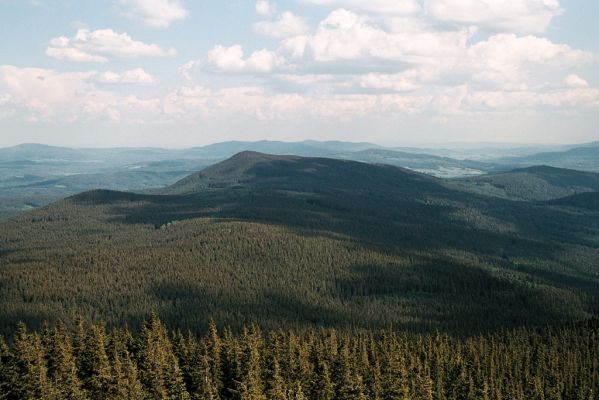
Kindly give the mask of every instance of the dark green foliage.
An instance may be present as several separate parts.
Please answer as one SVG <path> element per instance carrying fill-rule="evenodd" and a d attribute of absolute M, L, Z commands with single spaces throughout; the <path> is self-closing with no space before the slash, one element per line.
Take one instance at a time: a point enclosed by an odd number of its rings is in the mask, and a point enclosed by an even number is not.
<path fill-rule="evenodd" d="M 255 326 L 236 336 L 227 332 L 217 335 L 223 357 L 211 360 L 206 344 L 214 341 L 215 331 L 199 338 L 178 333 L 167 334 L 164 326 L 154 315 L 132 339 L 133 347 L 125 346 L 123 338 L 130 334 L 119 328 L 105 335 L 101 325 L 85 326 L 85 336 L 90 338 L 90 345 L 78 357 L 96 358 L 101 337 L 113 355 L 107 360 L 112 379 L 98 380 L 98 370 L 78 371 L 74 376 L 72 368 L 52 370 L 52 366 L 77 364 L 78 359 L 65 363 L 65 357 L 56 352 L 56 341 L 43 345 L 39 334 L 29 332 L 21 325 L 11 346 L 3 345 L 1 349 L 0 398 L 13 399 L 197 399 L 268 399 L 285 400 L 308 399 L 408 399 L 415 400 L 500 399 L 523 400 L 592 399 L 599 389 L 599 320 L 553 327 L 523 328 L 458 339 L 440 333 L 426 335 L 387 333 L 380 335 L 365 332 L 341 333 L 333 329 L 307 332 L 299 336 L 293 332 L 274 331 L 263 335 Z M 51 328 L 52 336 L 66 343 L 74 341 L 74 336 L 60 328 Z M 212 385 L 214 373 L 224 378 L 223 390 L 219 392 Z M 81 389 L 78 382 L 97 382 Z M 330 375 L 326 370 L 329 363 L 333 366 Z M 60 375 L 70 377 L 66 380 L 55 379 Z M 137 380 L 138 369 L 143 377 Z"/>
<path fill-rule="evenodd" d="M 583 193 L 599 191 L 599 174 L 595 173 L 543 166 L 536 166 L 511 171 L 451 180 L 452 184 L 472 192 L 482 194 L 517 200 L 536 200 L 543 201 L 552 200 Z"/>
<path fill-rule="evenodd" d="M 45 319 L 72 321 L 80 314 L 92 322 L 105 321 L 108 328 L 128 322 L 136 326 L 153 310 L 170 328 L 198 333 L 212 316 L 235 331 L 258 320 L 263 328 L 291 328 L 302 330 L 321 326 L 371 329 L 446 330 L 462 334 L 505 327 L 582 320 L 599 314 L 599 210 L 559 204 L 517 202 L 469 194 L 449 188 L 441 180 L 398 168 L 327 159 L 310 159 L 243 153 L 169 188 L 172 193 L 200 191 L 184 195 L 144 195 L 106 191 L 87 192 L 0 224 L 0 330 L 7 335 L 20 319 L 37 329 Z M 226 379 L 241 379 L 242 371 L 235 377 L 214 376 L 214 385 L 222 393 Z M 209 364 L 218 359 L 217 343 L 206 343 Z M 82 341 L 78 336 L 72 345 L 76 356 Z M 238 390 L 227 382 L 226 390 Z M 335 365 L 327 363 L 330 374 Z"/>

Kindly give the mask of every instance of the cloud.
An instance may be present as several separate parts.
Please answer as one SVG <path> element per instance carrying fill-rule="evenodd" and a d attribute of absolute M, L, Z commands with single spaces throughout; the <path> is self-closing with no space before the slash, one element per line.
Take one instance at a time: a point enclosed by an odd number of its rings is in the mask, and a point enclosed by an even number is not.
<path fill-rule="evenodd" d="M 120 4 L 124 7 L 124 15 L 129 18 L 150 27 L 157 28 L 164 28 L 169 26 L 174 22 L 183 20 L 187 18 L 188 12 L 183 6 L 179 0 L 120 0 Z"/>
<path fill-rule="evenodd" d="M 264 49 L 253 52 L 249 57 L 245 58 L 242 46 L 238 44 L 228 47 L 220 45 L 215 46 L 208 54 L 205 67 L 210 70 L 216 72 L 242 73 L 243 72 L 259 72 L 263 73 L 270 72 L 284 65 L 284 60 L 275 53 L 271 51 Z"/>
<path fill-rule="evenodd" d="M 45 52 L 48 57 L 53 58 L 59 60 L 75 62 L 106 62 L 109 60 L 103 56 L 90 54 L 76 48 L 48 47 Z"/>
<path fill-rule="evenodd" d="M 371 13 L 388 14 L 412 14 L 421 10 L 419 3 L 415 0 L 370 0 L 366 1 L 362 0 L 302 0 L 306 2 L 318 5 L 340 7 L 350 9 L 354 9 Z"/>
<path fill-rule="evenodd" d="M 401 91 L 390 93 L 329 93 L 325 92 L 291 93 L 279 93 L 260 86 L 239 86 L 220 88 L 210 88 L 202 86 L 183 86 L 164 95 L 142 98 L 129 92 L 121 94 L 115 91 L 99 89 L 94 83 L 106 78 L 115 82 L 124 79 L 125 73 L 116 74 L 119 78 L 93 71 L 83 72 L 60 72 L 38 68 L 25 68 L 3 65 L 0 69 L 0 102 L 3 110 L 1 118 L 21 118 L 33 121 L 75 122 L 85 120 L 103 120 L 140 123 L 157 122 L 230 120 L 238 117 L 258 121 L 302 121 L 309 120 L 362 121 L 377 121 L 411 115 L 429 116 L 470 116 L 479 114 L 490 115 L 504 112 L 544 110 L 578 110 L 599 108 L 599 89 L 585 87 L 553 87 L 534 90 L 482 90 L 466 84 L 422 90 L 422 88 L 404 89 L 399 75 L 365 76 L 362 82 L 370 82 L 370 86 L 393 87 Z M 285 77 L 303 84 L 335 82 L 335 76 L 306 76 L 303 80 L 299 77 Z M 425 79 L 414 72 L 405 74 L 404 78 Z"/>
<path fill-rule="evenodd" d="M 112 84 L 116 83 L 123 84 L 134 84 L 149 85 L 157 83 L 156 78 L 142 69 L 137 67 L 136 69 L 125 71 L 121 73 L 111 71 L 107 71 L 103 73 L 98 76 L 97 80 L 102 83 L 108 83 Z"/>
<path fill-rule="evenodd" d="M 163 58 L 168 57 L 173 57 L 178 54 L 174 48 L 164 49 L 155 44 L 147 44 L 140 41 L 133 40 L 127 33 L 118 33 L 110 29 L 103 29 L 92 31 L 85 29 L 79 29 L 74 36 L 70 38 L 62 36 L 51 40 L 46 50 L 46 55 L 52 58 L 76 62 L 105 62 L 110 57 L 128 58 L 149 57 Z"/>
<path fill-rule="evenodd" d="M 410 70 L 401 73 L 391 74 L 371 73 L 361 76 L 359 80 L 361 88 L 376 89 L 386 89 L 400 92 L 413 91 L 420 88 L 422 86 L 416 82 L 420 71 L 415 70 Z"/>
<path fill-rule="evenodd" d="M 93 83 L 103 77 L 95 71 L 77 72 L 58 72 L 53 70 L 40 68 L 21 68 L 9 65 L 0 65 L 0 93 L 9 96 L 13 109 L 18 110 L 32 121 L 47 120 L 66 122 L 72 122 L 87 119 L 97 119 L 106 118 L 110 120 L 132 119 L 146 120 L 154 117 L 159 109 L 160 99 L 143 99 L 130 94 L 122 95 L 106 90 L 99 90 Z"/>
<path fill-rule="evenodd" d="M 297 16 L 287 10 L 275 21 L 261 21 L 254 24 L 254 28 L 255 32 L 263 36 L 281 39 L 283 38 L 300 35 L 307 33 L 308 27 L 305 21 L 302 17 Z"/>
<path fill-rule="evenodd" d="M 588 82 L 577 75 L 575 74 L 570 74 L 564 81 L 565 84 L 570 87 L 577 88 L 585 88 L 589 86 Z"/>
<path fill-rule="evenodd" d="M 558 0 L 507 0 L 503 1 L 487 0 L 428 0 L 426 8 L 430 16 L 440 21 L 452 22 L 463 25 L 476 25 L 491 30 L 509 32 L 542 32 L 546 30 L 554 17 L 560 15 L 562 11 Z"/>
<path fill-rule="evenodd" d="M 258 0 L 255 5 L 255 9 L 257 14 L 264 16 L 270 16 L 274 13 L 273 8 L 270 4 L 269 1 L 263 0 Z"/>
<path fill-rule="evenodd" d="M 484 41 L 478 42 L 470 47 L 463 61 L 463 68 L 470 71 L 474 80 L 482 82 L 493 83 L 526 81 L 532 75 L 543 78 L 545 73 L 550 70 L 561 70 L 574 68 L 590 63 L 594 57 L 591 53 L 573 49 L 567 45 L 553 43 L 547 39 L 530 35 L 519 37 L 514 34 L 497 34 Z"/>
<path fill-rule="evenodd" d="M 302 59 L 308 57 L 317 62 L 326 62 L 344 60 L 375 60 L 400 61 L 411 63 L 437 63 L 451 57 L 455 58 L 462 56 L 468 40 L 472 34 L 471 30 L 443 31 L 413 30 L 390 32 L 378 26 L 375 22 L 368 18 L 347 10 L 339 9 L 332 12 L 321 22 L 315 34 L 310 36 L 298 36 L 284 40 L 281 47 L 291 58 Z"/>

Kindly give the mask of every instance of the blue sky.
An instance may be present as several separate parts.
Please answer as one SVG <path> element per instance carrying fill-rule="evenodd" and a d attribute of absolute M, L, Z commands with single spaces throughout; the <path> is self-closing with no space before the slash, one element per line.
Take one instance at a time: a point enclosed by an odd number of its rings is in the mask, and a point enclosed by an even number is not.
<path fill-rule="evenodd" d="M 599 27 L 599 2 L 588 0 L 349 0 L 228 1 L 190 0 L 0 0 L 0 147 L 26 142 L 76 146 L 147 146 L 184 147 L 228 140 L 293 140 L 314 139 L 365 140 L 391 145 L 461 141 L 565 143 L 599 140 Z"/>

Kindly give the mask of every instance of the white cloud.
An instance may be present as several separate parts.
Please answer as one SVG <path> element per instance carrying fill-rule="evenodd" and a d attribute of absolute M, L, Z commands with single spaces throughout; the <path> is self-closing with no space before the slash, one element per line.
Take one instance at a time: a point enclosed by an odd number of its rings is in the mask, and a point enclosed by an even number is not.
<path fill-rule="evenodd" d="M 188 15 L 188 11 L 183 6 L 179 0 L 120 0 L 121 5 L 124 7 L 124 15 L 147 26 L 157 28 L 164 28 L 169 26 L 174 22 L 186 19 Z"/>
<path fill-rule="evenodd" d="M 584 88 L 589 86 L 588 82 L 582 78 L 575 74 L 570 74 L 564 81 L 565 84 L 570 87 L 579 88 Z"/>
<path fill-rule="evenodd" d="M 341 60 L 375 59 L 393 61 L 401 61 L 411 63 L 437 63 L 444 60 L 463 56 L 466 44 L 472 33 L 469 29 L 463 29 L 456 31 L 437 31 L 415 30 L 411 29 L 407 31 L 389 32 L 376 25 L 372 20 L 348 10 L 339 9 L 330 13 L 320 24 L 315 34 L 310 36 L 298 36 L 283 41 L 282 50 L 286 51 L 291 57 L 299 59 L 309 57 L 318 62 L 325 62 Z"/>
<path fill-rule="evenodd" d="M 554 17 L 563 13 L 558 0 L 505 0 L 501 1 L 491 0 L 428 0 L 426 7 L 429 14 L 434 18 L 441 21 L 453 22 L 464 25 L 475 25 L 494 30 L 513 32 L 542 32 L 546 30 Z"/>
<path fill-rule="evenodd" d="M 561 87 L 533 90 L 478 90 L 467 84 L 424 90 L 418 88 L 400 93 L 276 93 L 259 86 L 242 86 L 214 89 L 201 86 L 184 86 L 163 96 L 141 98 L 130 93 L 122 94 L 108 90 L 99 90 L 94 83 L 104 78 L 115 82 L 126 74 L 118 74 L 119 78 L 93 71 L 64 73 L 38 68 L 21 68 L 5 65 L 0 67 L 0 103 L 3 107 L 2 118 L 13 118 L 18 114 L 31 121 L 53 121 L 70 122 L 101 119 L 135 123 L 179 121 L 214 120 L 242 117 L 260 121 L 301 121 L 307 119 L 345 121 L 383 120 L 389 117 L 435 114 L 441 116 L 463 116 L 527 110 L 575 110 L 599 108 L 599 89 L 584 87 Z M 395 87 L 402 90 L 401 75 L 366 76 L 366 81 L 382 87 Z M 303 84 L 335 82 L 335 76 L 307 76 L 296 81 Z M 424 79 L 415 72 L 405 74 L 405 78 L 413 74 L 415 79 Z"/>
<path fill-rule="evenodd" d="M 205 65 L 208 69 L 217 72 L 231 72 L 235 73 L 248 72 L 262 72 L 260 73 L 270 72 L 279 67 L 284 66 L 284 60 L 275 53 L 271 51 L 264 49 L 253 52 L 249 57 L 245 58 L 242 46 L 237 44 L 229 47 L 225 47 L 221 45 L 216 45 L 209 53 Z"/>
<path fill-rule="evenodd" d="M 274 38 L 283 38 L 300 35 L 307 33 L 308 27 L 304 19 L 286 10 L 276 21 L 261 21 L 254 24 L 254 28 L 255 32 L 261 35 Z"/>
<path fill-rule="evenodd" d="M 77 62 L 104 62 L 109 57 L 131 58 L 144 57 L 173 57 L 178 54 L 174 48 L 164 49 L 155 44 L 147 44 L 140 41 L 133 40 L 127 33 L 120 33 L 116 32 L 111 29 L 103 29 L 92 31 L 85 29 L 79 29 L 76 33 L 74 37 L 69 38 L 63 36 L 52 39 L 46 50 L 46 55 L 52 58 Z"/>
<path fill-rule="evenodd" d="M 351 9 L 355 9 L 371 13 L 390 14 L 412 14 L 418 12 L 421 8 L 417 0 L 412 0 L 331 0 L 303 0 L 303 1 L 319 5 L 341 7 Z"/>
<path fill-rule="evenodd" d="M 360 86 L 364 88 L 377 89 L 386 89 L 400 92 L 413 91 L 422 87 L 416 81 L 417 70 L 410 70 L 405 72 L 393 74 L 369 73 L 360 77 Z"/>
<path fill-rule="evenodd" d="M 202 60 L 191 60 L 179 67 L 177 71 L 180 77 L 186 80 L 192 80 L 196 74 L 203 66 Z"/>
<path fill-rule="evenodd" d="M 111 71 L 107 71 L 103 73 L 98 76 L 97 80 L 102 83 L 107 83 L 132 84 L 136 84 L 149 85 L 157 83 L 156 78 L 142 69 L 137 67 L 136 69 L 125 71 L 121 73 Z"/>
<path fill-rule="evenodd" d="M 97 71 L 77 72 L 58 72 L 53 70 L 38 68 L 21 68 L 9 65 L 1 65 L 0 70 L 0 93 L 5 93 L 9 95 L 14 109 L 20 109 L 31 121 L 50 120 L 72 122 L 84 119 L 92 119 L 105 118 L 113 120 L 124 118 L 130 120 L 137 118 L 141 121 L 154 117 L 159 109 L 160 100 L 156 99 L 142 99 L 131 94 L 121 95 L 110 91 L 100 90 L 93 84 L 99 77 Z"/>
<path fill-rule="evenodd" d="M 524 81 L 530 76 L 534 75 L 542 78 L 545 72 L 549 70 L 558 70 L 569 69 L 589 63 L 593 57 L 591 53 L 573 49 L 567 45 L 553 43 L 547 39 L 529 35 L 520 38 L 514 34 L 497 34 L 484 41 L 472 45 L 468 50 L 467 56 L 463 61 L 463 67 L 471 72 L 474 80 L 490 83 L 515 82 Z"/>
<path fill-rule="evenodd" d="M 48 47 L 45 52 L 48 57 L 60 60 L 75 62 L 106 62 L 109 60 L 103 56 L 90 54 L 80 50 L 76 48 L 68 47 L 65 48 L 61 47 Z"/>
<path fill-rule="evenodd" d="M 273 8 L 269 2 L 270 1 L 264 0 L 258 0 L 255 5 L 255 9 L 257 14 L 264 16 L 270 16 L 274 13 Z"/>

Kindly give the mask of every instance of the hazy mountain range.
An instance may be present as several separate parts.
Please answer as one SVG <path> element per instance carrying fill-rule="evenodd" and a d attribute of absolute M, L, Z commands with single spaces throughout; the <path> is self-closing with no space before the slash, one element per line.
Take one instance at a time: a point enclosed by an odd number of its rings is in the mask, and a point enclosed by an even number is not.
<path fill-rule="evenodd" d="M 137 191 L 166 186 L 184 177 L 242 151 L 256 151 L 270 154 L 333 158 L 399 166 L 439 177 L 451 178 L 509 171 L 513 169 L 537 165 L 542 165 L 599 172 L 599 143 L 574 146 L 493 145 L 489 144 L 470 145 L 462 144 L 449 145 L 445 148 L 387 148 L 370 143 L 359 143 L 332 141 L 326 142 L 311 141 L 295 142 L 259 141 L 255 142 L 227 142 L 186 149 L 128 148 L 94 149 L 78 149 L 31 144 L 26 144 L 0 149 L 0 217 L 14 215 L 20 211 L 35 208 L 66 196 L 83 191 L 98 188 Z"/>

